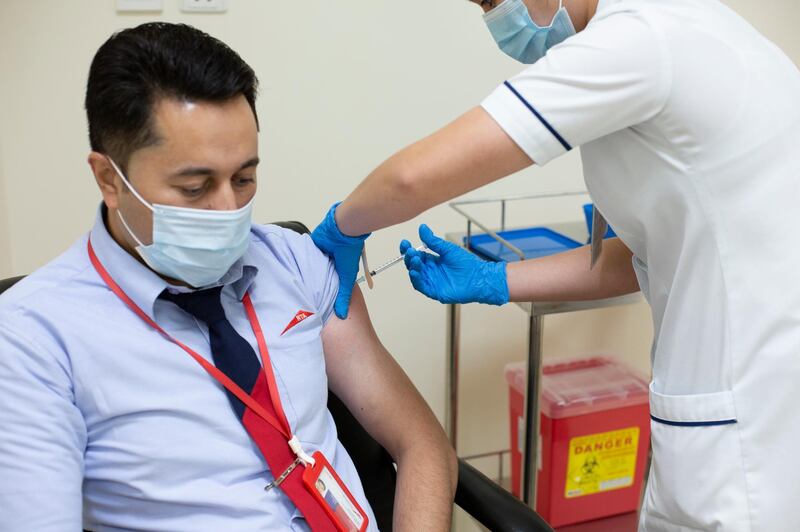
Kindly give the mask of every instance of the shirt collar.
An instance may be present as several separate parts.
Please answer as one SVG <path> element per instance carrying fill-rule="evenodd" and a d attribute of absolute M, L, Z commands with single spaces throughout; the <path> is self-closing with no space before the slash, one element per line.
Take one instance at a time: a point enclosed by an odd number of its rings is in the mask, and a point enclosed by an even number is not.
<path fill-rule="evenodd" d="M 117 284 L 150 318 L 154 319 L 154 304 L 159 295 L 166 289 L 174 293 L 195 291 L 190 288 L 170 284 L 130 254 L 116 242 L 107 230 L 104 219 L 108 212 L 105 205 L 101 202 L 90 236 L 92 246 L 100 262 Z M 241 301 L 259 271 L 248 250 L 245 255 L 234 263 L 226 274 L 216 283 L 205 288 L 216 286 L 230 286 L 237 298 Z"/>
<path fill-rule="evenodd" d="M 618 3 L 622 0 L 599 0 L 596 8 L 595 15 L 617 3 Z"/>

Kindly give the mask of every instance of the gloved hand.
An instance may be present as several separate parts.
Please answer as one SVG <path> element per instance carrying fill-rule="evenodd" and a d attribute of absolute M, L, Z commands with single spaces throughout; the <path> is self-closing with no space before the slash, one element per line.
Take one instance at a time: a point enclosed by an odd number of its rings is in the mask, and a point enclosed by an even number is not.
<path fill-rule="evenodd" d="M 497 305 L 502 305 L 509 301 L 505 262 L 491 262 L 482 260 L 454 243 L 448 242 L 436 236 L 426 224 L 419 227 L 419 235 L 424 244 L 439 256 L 415 250 L 406 239 L 401 242 L 400 247 L 412 284 L 416 290 L 431 298 L 447 304 L 476 302 Z"/>
<path fill-rule="evenodd" d="M 359 268 L 359 261 L 366 238 L 370 236 L 370 233 L 354 237 L 344 235 L 339 229 L 335 220 L 335 209 L 340 203 L 336 203 L 331 207 L 323 220 L 312 232 L 311 237 L 317 247 L 334 260 L 334 264 L 339 278 L 339 290 L 334 305 L 334 313 L 341 319 L 346 319 L 353 288 Z"/>

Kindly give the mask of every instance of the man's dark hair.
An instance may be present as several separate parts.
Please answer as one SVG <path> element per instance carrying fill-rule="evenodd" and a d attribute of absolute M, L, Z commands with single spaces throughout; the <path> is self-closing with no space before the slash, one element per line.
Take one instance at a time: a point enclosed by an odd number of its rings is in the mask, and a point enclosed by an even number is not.
<path fill-rule="evenodd" d="M 246 98 L 257 120 L 255 105 L 258 81 L 253 70 L 236 52 L 219 40 L 189 25 L 157 22 L 144 24 L 113 34 L 97 51 L 90 67 L 85 100 L 91 149 L 109 155 L 124 169 L 132 152 L 159 141 L 154 129 L 152 109 L 161 98 L 172 98 L 181 101 L 198 101 L 223 102 L 241 94 Z"/>

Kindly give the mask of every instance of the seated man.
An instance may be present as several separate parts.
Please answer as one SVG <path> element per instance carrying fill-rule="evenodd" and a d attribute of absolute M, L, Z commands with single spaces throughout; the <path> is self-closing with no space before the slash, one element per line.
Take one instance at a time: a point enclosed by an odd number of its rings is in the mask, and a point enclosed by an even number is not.
<path fill-rule="evenodd" d="M 448 530 L 457 471 L 454 454 L 432 412 L 376 337 L 358 290 L 347 321 L 331 316 L 339 284 L 332 264 L 306 236 L 273 226 L 250 225 L 258 161 L 255 74 L 236 53 L 221 42 L 187 25 L 147 24 L 115 34 L 98 50 L 90 69 L 86 97 L 91 150 L 88 160 L 103 197 L 93 229 L 68 251 L 0 296 L 0 529 L 46 531 L 101 530 L 316 530 L 377 528 L 353 463 L 339 442 L 326 402 L 329 388 L 338 395 L 366 429 L 395 459 L 398 473 L 394 518 L 395 530 Z"/>

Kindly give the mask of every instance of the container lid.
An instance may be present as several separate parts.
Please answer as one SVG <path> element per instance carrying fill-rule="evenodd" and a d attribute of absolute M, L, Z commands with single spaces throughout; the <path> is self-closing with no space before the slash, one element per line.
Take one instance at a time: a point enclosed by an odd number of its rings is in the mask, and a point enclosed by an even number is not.
<path fill-rule="evenodd" d="M 605 410 L 649 403 L 649 389 L 647 380 L 637 372 L 611 357 L 598 356 L 589 358 L 570 360 L 543 366 L 542 389 L 540 404 L 542 413 L 553 419 L 576 416 Z M 508 364 L 505 369 L 505 375 L 509 385 L 524 395 L 526 384 L 526 362 Z"/>

